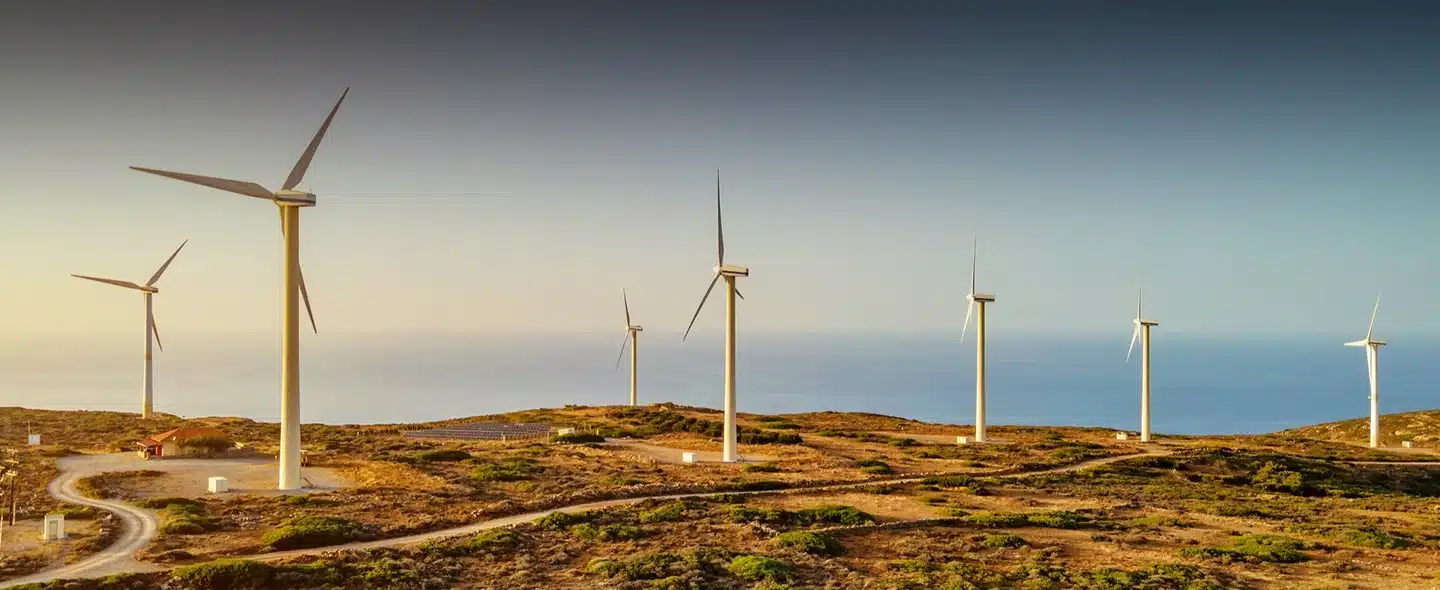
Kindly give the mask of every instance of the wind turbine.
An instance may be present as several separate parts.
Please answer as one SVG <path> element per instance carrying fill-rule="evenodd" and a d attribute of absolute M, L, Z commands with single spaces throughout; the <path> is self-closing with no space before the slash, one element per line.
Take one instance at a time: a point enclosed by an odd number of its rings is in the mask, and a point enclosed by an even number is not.
<path fill-rule="evenodd" d="M 975 432 L 975 442 L 987 442 L 986 425 L 986 379 L 985 374 L 986 356 L 986 337 L 985 304 L 995 301 L 995 295 L 976 292 L 976 268 L 978 260 L 978 237 L 974 242 L 972 254 L 971 285 L 967 298 L 969 302 L 964 326 L 962 330 L 962 344 L 969 325 L 971 316 L 978 306 L 977 327 L 976 409 Z"/>
<path fill-rule="evenodd" d="M 1378 349 L 1387 342 L 1373 339 L 1373 328 L 1381 296 L 1377 294 L 1377 298 L 1372 314 L 1372 318 L 1365 339 L 1346 343 L 1345 346 L 1366 347 L 1366 353 L 1370 390 L 1370 434 L 1369 447 L 1376 448 L 1380 446 L 1380 416 L 1378 408 Z"/>
<path fill-rule="evenodd" d="M 643 326 L 631 323 L 630 313 L 628 307 L 628 297 L 622 288 L 622 299 L 624 303 L 626 318 L 626 335 L 616 363 L 616 371 L 624 355 L 626 344 L 631 343 L 630 407 L 637 406 L 637 366 L 638 344 L 638 333 L 643 331 Z"/>
<path fill-rule="evenodd" d="M 302 180 L 335 115 L 348 92 L 348 87 L 335 105 L 300 157 L 279 191 L 271 191 L 255 183 L 137 167 L 132 169 L 251 197 L 272 201 L 278 208 L 284 245 L 283 264 L 283 299 L 281 397 L 281 442 L 278 489 L 292 490 L 301 488 L 300 463 L 300 369 L 299 342 L 299 300 L 303 299 L 313 330 L 318 333 L 300 265 L 300 209 L 316 205 L 316 195 L 309 192 L 294 190 Z"/>
<path fill-rule="evenodd" d="M 1151 438 L 1150 419 L 1150 405 L 1151 375 L 1150 368 L 1151 364 L 1150 345 L 1151 340 L 1150 331 L 1151 327 L 1158 326 L 1158 322 L 1150 319 L 1145 319 L 1143 315 L 1143 287 L 1138 298 L 1136 316 L 1133 322 L 1134 326 L 1130 348 L 1127 354 L 1126 360 L 1128 364 L 1138 338 L 1141 342 L 1142 352 L 1141 395 L 1141 442 L 1150 442 Z"/>
<path fill-rule="evenodd" d="M 736 297 L 743 298 L 736 285 L 737 278 L 749 276 L 749 268 L 742 266 L 724 264 L 723 226 L 720 203 L 720 177 L 717 169 L 716 183 L 717 193 L 717 265 L 713 268 L 714 276 L 681 340 L 686 339 L 709 295 L 718 281 L 723 277 L 726 283 L 725 376 L 723 455 L 723 462 L 733 462 L 738 461 L 735 399 Z"/>
<path fill-rule="evenodd" d="M 142 382 L 142 418 L 147 419 L 152 418 L 153 408 L 153 381 L 152 344 L 163 350 L 154 320 L 152 296 L 160 291 L 155 285 L 168 268 L 180 251 L 189 241 L 185 240 L 143 286 L 132 282 L 105 278 L 73 274 L 70 276 L 140 291 L 144 297 L 145 315 L 145 329 L 144 366 Z"/>

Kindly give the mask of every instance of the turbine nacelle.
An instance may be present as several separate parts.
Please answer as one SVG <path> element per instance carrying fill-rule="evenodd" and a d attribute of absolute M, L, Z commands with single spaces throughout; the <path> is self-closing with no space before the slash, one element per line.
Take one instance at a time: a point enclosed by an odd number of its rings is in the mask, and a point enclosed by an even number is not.
<path fill-rule="evenodd" d="M 307 192 L 291 190 L 281 190 L 274 193 L 274 201 L 278 204 L 284 206 L 308 207 L 316 205 L 316 195 Z"/>
<path fill-rule="evenodd" d="M 1154 320 L 1141 318 L 1138 318 L 1131 321 L 1134 323 L 1141 326 L 1159 326 L 1158 322 Z"/>
<path fill-rule="evenodd" d="M 982 293 L 971 293 L 967 295 L 967 300 L 974 302 L 993 302 L 997 299 L 994 294 Z"/>
<path fill-rule="evenodd" d="M 642 331 L 644 330 L 643 326 L 639 325 L 632 325 L 627 328 L 628 330 L 637 332 Z"/>
<path fill-rule="evenodd" d="M 1370 339 L 1360 340 L 1351 342 L 1347 342 L 1343 345 L 1348 346 L 1360 347 L 1367 346 L 1373 346 L 1377 347 L 1386 345 L 1385 341 Z"/>
<path fill-rule="evenodd" d="M 713 268 L 714 273 L 718 275 L 733 277 L 748 277 L 749 271 L 748 267 L 728 264 L 723 264 Z"/>

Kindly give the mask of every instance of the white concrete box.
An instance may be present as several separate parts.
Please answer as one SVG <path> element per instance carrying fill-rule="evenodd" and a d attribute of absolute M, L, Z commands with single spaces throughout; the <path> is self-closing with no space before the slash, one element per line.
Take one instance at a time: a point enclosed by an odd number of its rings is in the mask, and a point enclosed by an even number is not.
<path fill-rule="evenodd" d="M 969 443 L 969 437 L 963 436 L 956 436 L 956 445 L 965 445 Z"/>
<path fill-rule="evenodd" d="M 696 454 L 693 452 L 682 452 L 682 463 L 689 464 L 694 464 L 696 461 Z"/>
<path fill-rule="evenodd" d="M 41 436 L 38 434 L 30 434 L 28 437 L 28 445 L 41 445 Z"/>
<path fill-rule="evenodd" d="M 208 479 L 208 491 L 211 493 L 224 493 L 229 491 L 229 486 L 227 478 L 215 476 Z"/>
<path fill-rule="evenodd" d="M 1130 439 L 1128 433 L 1124 432 L 1116 433 L 1116 439 L 1122 441 Z"/>
<path fill-rule="evenodd" d="M 557 436 L 562 436 L 566 435 L 575 434 L 575 428 L 571 427 L 565 427 L 563 428 L 559 428 L 555 431 Z"/>
<path fill-rule="evenodd" d="M 58 540 L 66 538 L 64 523 L 64 514 L 60 513 L 51 513 L 45 515 L 43 523 L 42 536 L 42 540 L 47 541 Z"/>
<path fill-rule="evenodd" d="M 1402 446 L 1405 448 L 1413 448 L 1413 444 L 1412 441 L 1406 440 L 1407 441 L 1402 441 Z"/>

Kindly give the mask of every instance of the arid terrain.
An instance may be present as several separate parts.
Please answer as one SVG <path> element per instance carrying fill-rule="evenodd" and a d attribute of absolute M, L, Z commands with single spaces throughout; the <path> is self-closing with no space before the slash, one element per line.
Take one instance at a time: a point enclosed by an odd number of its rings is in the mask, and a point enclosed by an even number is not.
<path fill-rule="evenodd" d="M 741 414 L 741 464 L 717 463 L 719 411 L 658 404 L 639 408 L 570 407 L 413 425 L 303 427 L 311 489 L 297 495 L 271 491 L 278 426 L 239 419 L 198 419 L 259 450 L 259 457 L 144 461 L 133 454 L 133 441 L 183 423 L 170 415 L 143 422 L 135 414 L 0 409 L 5 424 L 30 423 L 46 444 L 26 447 L 22 435 L 7 442 L 19 464 L 20 534 L 34 537 L 43 513 L 67 510 L 72 539 L 48 545 L 4 533 L 2 576 L 8 579 L 83 559 L 123 533 L 104 509 L 61 506 L 44 489 L 63 469 L 76 475 L 78 492 L 154 514 L 159 533 L 134 556 L 145 568 L 113 565 L 84 573 L 108 578 L 37 584 L 37 588 L 1042 588 L 1146 589 L 1277 588 L 1430 589 L 1440 584 L 1440 457 L 1432 454 L 1440 412 L 1385 416 L 1387 450 L 1365 449 L 1363 421 L 1328 424 L 1261 436 L 1160 437 L 1152 444 L 1116 440 L 1114 429 L 992 426 L 992 443 L 956 445 L 970 429 L 870 414 L 825 412 L 771 416 Z M 541 423 L 577 429 L 577 436 L 535 441 L 461 441 L 406 438 L 403 431 L 476 421 Z M 236 489 L 222 495 L 204 492 L 205 475 L 232 477 Z M 550 509 L 597 503 L 602 509 L 546 514 Z M 697 465 L 678 461 L 681 450 L 700 453 Z M 445 537 L 441 532 L 467 526 L 466 534 Z M 604 503 L 666 495 L 683 497 Z"/>

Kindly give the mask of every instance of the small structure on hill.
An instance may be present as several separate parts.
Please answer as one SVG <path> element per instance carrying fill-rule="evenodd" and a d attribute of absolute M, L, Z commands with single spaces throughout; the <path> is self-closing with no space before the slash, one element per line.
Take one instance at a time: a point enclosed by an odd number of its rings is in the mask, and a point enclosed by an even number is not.
<path fill-rule="evenodd" d="M 224 452 L 237 446 L 224 432 L 212 427 L 202 426 L 200 427 L 182 427 L 151 436 L 136 443 L 139 448 L 138 453 L 144 459 L 189 456 L 208 456 Z"/>
<path fill-rule="evenodd" d="M 56 512 L 45 515 L 43 523 L 42 536 L 42 541 L 62 540 L 68 537 L 64 526 L 65 522 L 63 513 Z"/>
<path fill-rule="evenodd" d="M 544 424 L 468 423 L 421 430 L 403 432 L 406 438 L 473 440 L 532 440 L 549 438 L 555 430 L 552 426 Z"/>

